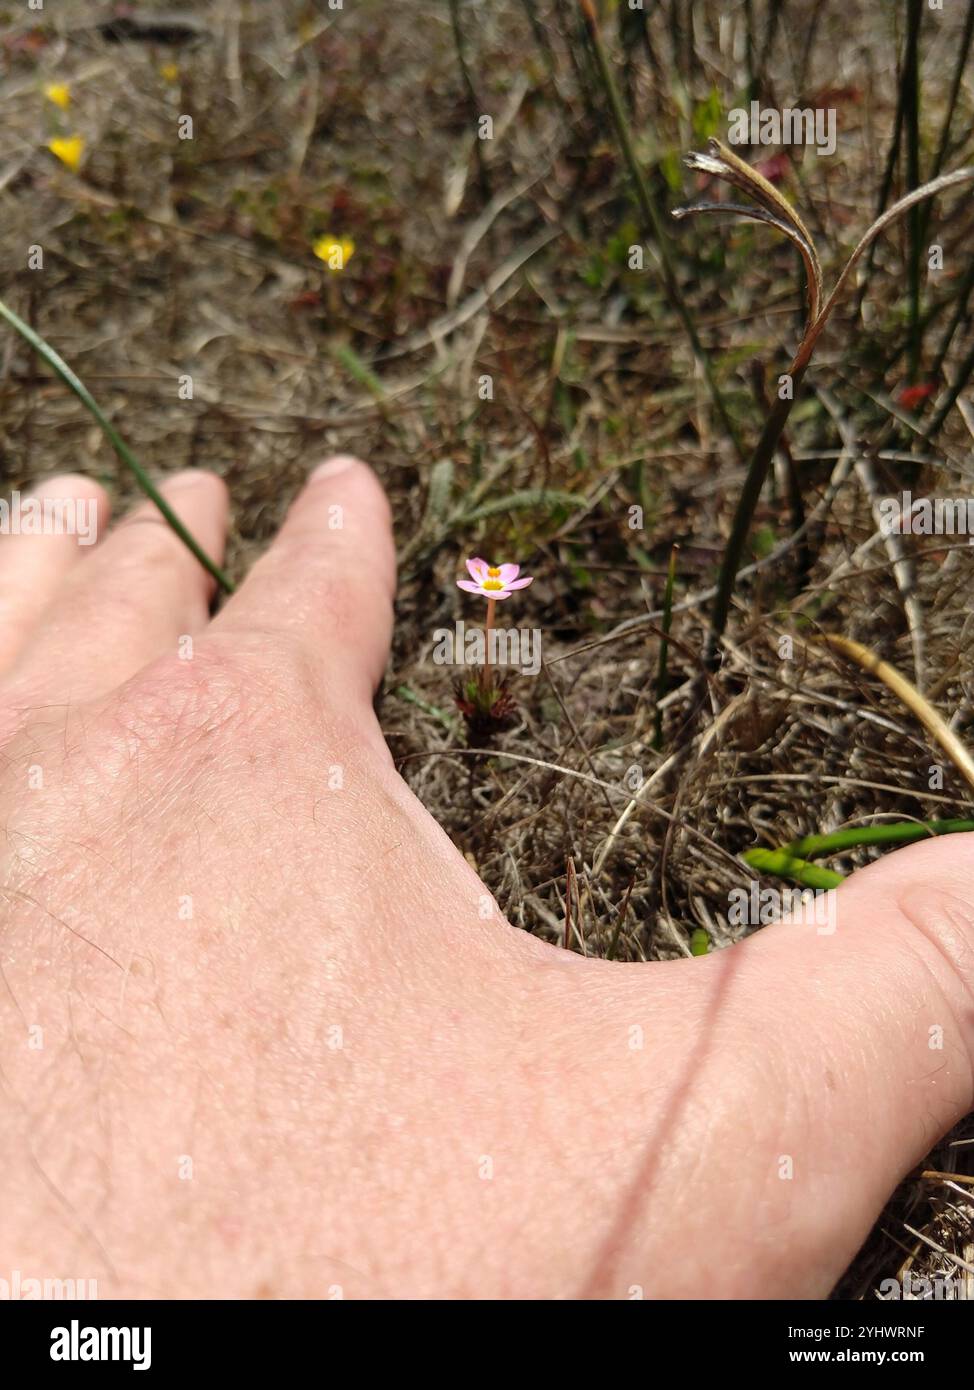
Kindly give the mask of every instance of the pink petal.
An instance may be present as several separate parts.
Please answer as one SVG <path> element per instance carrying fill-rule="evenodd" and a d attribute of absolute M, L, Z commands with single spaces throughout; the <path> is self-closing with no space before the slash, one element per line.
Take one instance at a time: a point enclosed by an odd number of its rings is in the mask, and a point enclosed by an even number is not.
<path fill-rule="evenodd" d="M 488 564 L 484 559 L 477 557 L 466 560 L 466 567 L 469 573 L 474 580 L 482 581 L 487 575 Z"/>
<path fill-rule="evenodd" d="M 501 591 L 492 592 L 484 595 L 492 599 L 505 599 L 510 596 L 511 590 L 508 588 Z"/>
<path fill-rule="evenodd" d="M 499 568 L 499 577 L 501 581 L 505 586 L 511 581 L 517 578 L 520 570 L 520 566 L 516 564 L 502 564 Z"/>
<path fill-rule="evenodd" d="M 458 580 L 456 582 L 458 587 L 468 592 L 479 594 L 483 592 L 480 584 L 469 580 Z"/>
<path fill-rule="evenodd" d="M 533 581 L 533 576 L 507 581 L 506 586 L 508 590 L 515 590 L 522 589 L 530 585 Z"/>

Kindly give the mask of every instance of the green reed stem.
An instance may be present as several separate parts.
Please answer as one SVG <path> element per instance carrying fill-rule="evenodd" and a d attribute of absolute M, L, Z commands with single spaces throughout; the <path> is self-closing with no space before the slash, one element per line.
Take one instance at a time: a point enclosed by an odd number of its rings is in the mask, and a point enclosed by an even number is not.
<path fill-rule="evenodd" d="M 828 834 L 810 835 L 789 843 L 782 847 L 781 852 L 790 855 L 808 858 L 830 855 L 863 845 L 901 845 L 940 835 L 974 831 L 974 820 L 960 819 L 873 825 L 843 830 Z"/>
<path fill-rule="evenodd" d="M 758 848 L 743 852 L 741 857 L 750 867 L 797 883 L 802 886 L 817 889 L 830 889 L 838 887 L 844 880 L 844 876 L 833 871 L 795 857 L 784 849 L 774 850 Z"/>
<path fill-rule="evenodd" d="M 784 398 L 777 396 L 749 462 L 730 534 L 723 553 L 710 620 L 710 625 L 704 653 L 705 664 L 712 669 L 719 663 L 720 645 L 729 613 L 736 581 L 753 516 L 777 446 L 788 419 L 805 369 L 801 367 L 792 374 L 792 395 Z"/>

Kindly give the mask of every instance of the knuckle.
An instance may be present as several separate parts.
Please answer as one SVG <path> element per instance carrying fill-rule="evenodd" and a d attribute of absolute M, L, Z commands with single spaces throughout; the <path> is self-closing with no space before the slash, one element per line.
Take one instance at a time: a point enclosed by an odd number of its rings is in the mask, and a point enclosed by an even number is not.
<path fill-rule="evenodd" d="M 166 524 L 160 520 L 151 519 L 138 522 L 123 523 L 115 533 L 121 543 L 112 559 L 112 572 L 127 579 L 138 578 L 147 571 L 155 576 L 160 570 L 167 572 L 176 567 L 181 557 L 181 544 Z"/>
<path fill-rule="evenodd" d="M 931 882 L 916 881 L 899 888 L 896 897 L 896 904 L 900 912 L 924 943 L 936 953 L 933 963 L 935 970 L 945 977 L 953 995 L 960 995 L 968 1014 L 974 1038 L 974 902 L 947 888 Z"/>
<path fill-rule="evenodd" d="M 320 596 L 323 620 L 330 635 L 344 646 L 355 642 L 363 627 L 363 592 L 361 586 L 352 585 L 344 576 L 336 575 L 324 586 Z"/>
<path fill-rule="evenodd" d="M 175 653 L 157 659 L 121 686 L 105 703 L 109 736 L 137 749 L 141 753 L 155 749 L 170 754 L 179 750 L 200 750 L 246 723 L 259 697 L 241 667 L 219 651 L 213 652 L 201 643 L 187 660 Z"/>
<path fill-rule="evenodd" d="M 287 544 L 279 543 L 272 545 L 256 563 L 254 574 L 276 578 L 280 576 L 286 579 L 293 573 L 317 573 L 327 561 L 327 550 L 320 534 L 306 529 L 298 530 L 294 527 L 288 537 Z"/>
<path fill-rule="evenodd" d="M 63 633 L 69 626 L 75 630 L 90 633 L 127 633 L 141 628 L 145 622 L 146 605 L 143 591 L 135 581 L 128 583 L 124 575 L 118 574 L 111 586 L 79 593 L 77 601 L 57 622 L 57 630 Z"/>
<path fill-rule="evenodd" d="M 259 562 L 260 570 L 254 570 L 255 586 L 266 581 L 270 595 L 287 592 L 287 603 L 280 605 L 278 620 L 285 631 L 300 633 L 312 631 L 346 634 L 354 631 L 357 621 L 361 619 L 363 586 L 338 554 L 325 552 L 319 540 L 302 537 L 292 541 L 276 556 L 272 550 Z"/>
<path fill-rule="evenodd" d="M 154 527 L 141 528 L 151 533 L 134 545 L 126 544 L 94 558 L 90 567 L 84 566 L 71 590 L 66 620 L 79 630 L 104 631 L 127 629 L 143 624 L 147 605 L 158 591 L 161 580 L 169 576 L 177 564 L 172 543 Z"/>
<path fill-rule="evenodd" d="M 322 687 L 319 662 L 313 649 L 308 643 L 306 625 L 297 621 L 292 625 L 283 624 L 271 630 L 254 629 L 250 634 L 212 635 L 207 641 L 219 650 L 224 650 L 241 673 L 241 679 L 251 692 L 250 715 L 260 725 L 285 730 L 314 722 L 316 709 L 321 700 Z"/>
<path fill-rule="evenodd" d="M 968 1095 L 974 1094 L 974 902 L 961 883 L 952 884 L 949 872 L 940 883 L 928 870 L 938 868 L 933 856 L 925 872 L 900 883 L 893 895 L 893 904 L 907 928 L 906 946 L 933 984 L 945 1011 L 943 1019 L 930 1019 L 925 1023 L 930 1035 L 929 1047 L 944 1048 L 947 1033 L 952 1040 L 950 1047 L 962 1060 L 964 1082 Z"/>

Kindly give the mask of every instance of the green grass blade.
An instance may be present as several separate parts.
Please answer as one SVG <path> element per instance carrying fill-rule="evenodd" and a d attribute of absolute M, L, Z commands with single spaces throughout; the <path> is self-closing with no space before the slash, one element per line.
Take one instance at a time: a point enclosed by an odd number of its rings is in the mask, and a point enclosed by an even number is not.
<path fill-rule="evenodd" d="M 461 521 L 465 524 L 509 511 L 543 509 L 558 506 L 577 508 L 585 506 L 587 500 L 583 495 L 558 490 L 541 488 L 514 492 L 479 505 L 463 513 Z"/>
<path fill-rule="evenodd" d="M 455 731 L 458 722 L 452 718 L 441 708 L 425 700 L 407 685 L 403 684 L 395 688 L 395 694 L 401 699 L 415 706 L 444 725 L 448 730 Z"/>
<path fill-rule="evenodd" d="M 386 391 L 383 383 L 353 348 L 345 343 L 334 347 L 333 354 L 335 358 L 359 384 L 365 387 L 380 404 L 386 400 Z"/>
<path fill-rule="evenodd" d="M 4 303 L 0 300 L 0 314 L 47 364 L 78 398 L 97 422 L 123 464 L 130 470 L 143 493 L 154 503 L 171 529 L 226 593 L 233 593 L 233 583 L 201 547 L 160 493 L 79 378 L 50 345 Z"/>

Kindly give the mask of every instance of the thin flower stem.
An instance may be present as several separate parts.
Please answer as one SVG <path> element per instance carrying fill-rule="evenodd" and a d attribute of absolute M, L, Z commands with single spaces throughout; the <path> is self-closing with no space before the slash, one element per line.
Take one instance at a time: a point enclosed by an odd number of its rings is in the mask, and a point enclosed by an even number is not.
<path fill-rule="evenodd" d="M 0 317 L 6 320 L 52 369 L 77 397 L 96 420 L 123 464 L 130 470 L 143 493 L 154 503 L 171 529 L 226 593 L 233 593 L 234 584 L 206 553 L 185 526 L 158 490 L 79 378 L 50 345 L 4 303 L 0 300 Z"/>
<path fill-rule="evenodd" d="M 488 599 L 487 604 L 485 642 L 484 689 L 489 694 L 491 687 L 490 638 L 494 623 L 496 604 L 496 599 Z"/>

